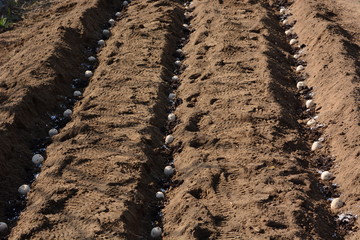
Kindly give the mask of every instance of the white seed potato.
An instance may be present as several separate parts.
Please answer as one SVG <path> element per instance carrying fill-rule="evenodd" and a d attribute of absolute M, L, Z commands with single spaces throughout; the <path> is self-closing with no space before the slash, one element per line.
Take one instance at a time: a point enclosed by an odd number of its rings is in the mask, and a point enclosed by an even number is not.
<path fill-rule="evenodd" d="M 306 87 L 306 85 L 304 81 L 299 81 L 296 86 L 297 86 L 297 89 L 301 89 Z"/>
<path fill-rule="evenodd" d="M 170 113 L 168 116 L 168 121 L 172 122 L 176 120 L 176 117 L 174 113 Z"/>
<path fill-rule="evenodd" d="M 162 229 L 159 227 L 154 227 L 151 231 L 151 237 L 154 238 L 160 238 L 162 234 Z"/>
<path fill-rule="evenodd" d="M 93 76 L 93 72 L 89 70 L 85 71 L 85 77 L 88 78 L 92 77 Z"/>
<path fill-rule="evenodd" d="M 177 53 L 180 55 L 183 55 L 183 50 L 181 49 L 177 49 L 176 52 Z"/>
<path fill-rule="evenodd" d="M 331 209 L 338 209 L 344 206 L 344 202 L 341 200 L 339 199 L 341 198 L 334 198 L 331 202 Z"/>
<path fill-rule="evenodd" d="M 178 60 L 176 61 L 175 62 L 176 67 L 177 66 L 181 66 L 181 62 L 182 61 Z"/>
<path fill-rule="evenodd" d="M 30 190 L 30 186 L 26 184 L 22 185 L 18 188 L 18 190 L 19 194 L 23 195 L 27 195 L 27 194 Z"/>
<path fill-rule="evenodd" d="M 315 104 L 313 100 L 307 100 L 305 104 L 306 106 L 306 108 L 310 108 L 314 106 L 314 104 Z"/>
<path fill-rule="evenodd" d="M 129 5 L 128 4 L 128 1 L 124 1 L 122 5 L 125 6 Z"/>
<path fill-rule="evenodd" d="M 311 119 L 307 121 L 307 125 L 310 126 L 314 125 L 315 123 L 316 125 L 316 120 L 315 119 Z"/>
<path fill-rule="evenodd" d="M 164 199 L 165 197 L 164 193 L 160 191 L 159 190 L 156 194 L 156 198 L 160 199 Z"/>
<path fill-rule="evenodd" d="M 58 134 L 58 130 L 54 128 L 52 129 L 50 129 L 49 132 L 49 136 L 52 137 Z"/>
<path fill-rule="evenodd" d="M 293 45 L 297 43 L 299 41 L 296 39 L 291 39 L 289 43 L 291 44 L 289 45 Z"/>
<path fill-rule="evenodd" d="M 300 54 L 296 54 L 293 56 L 295 59 L 299 59 L 300 58 Z"/>
<path fill-rule="evenodd" d="M 80 97 L 82 95 L 81 91 L 74 91 L 73 95 L 75 96 L 73 97 Z"/>
<path fill-rule="evenodd" d="M 66 118 L 70 118 L 72 114 L 72 110 L 70 109 L 66 109 L 63 114 L 64 117 Z"/>
<path fill-rule="evenodd" d="M 40 154 L 35 154 L 32 158 L 32 162 L 36 165 L 38 165 L 42 163 L 44 159 L 44 157 Z"/>
<path fill-rule="evenodd" d="M 172 77 L 172 81 L 179 81 L 179 77 L 175 75 Z"/>
<path fill-rule="evenodd" d="M 183 37 L 182 36 L 181 41 L 185 41 L 187 39 Z"/>
<path fill-rule="evenodd" d="M 280 9 L 280 14 L 286 14 L 287 10 L 287 9 L 283 7 L 283 8 Z"/>
<path fill-rule="evenodd" d="M 317 141 L 314 141 L 314 142 L 311 147 L 311 151 L 315 151 L 321 148 L 322 148 L 322 146 L 321 142 Z"/>
<path fill-rule="evenodd" d="M 103 46 L 105 45 L 105 41 L 102 39 L 98 41 L 98 45 L 102 47 Z"/>
<path fill-rule="evenodd" d="M 111 26 L 114 26 L 116 22 L 114 19 L 111 19 L 108 21 Z"/>
<path fill-rule="evenodd" d="M 4 232 L 8 229 L 8 225 L 4 222 L 0 222 L 0 233 L 3 232 Z"/>
<path fill-rule="evenodd" d="M 289 24 L 289 20 L 287 19 L 286 19 L 282 21 L 282 24 L 286 25 Z"/>
<path fill-rule="evenodd" d="M 109 30 L 108 29 L 104 29 L 102 32 L 103 36 L 107 37 L 106 38 L 110 36 L 111 34 Z"/>
<path fill-rule="evenodd" d="M 189 25 L 187 24 L 183 24 L 183 27 L 187 29 L 188 27 L 189 29 Z"/>
<path fill-rule="evenodd" d="M 304 70 L 304 66 L 302 65 L 300 65 L 296 67 L 296 72 L 299 72 Z"/>
<path fill-rule="evenodd" d="M 116 17 L 120 17 L 121 15 L 121 13 L 120 12 L 116 12 L 115 15 Z"/>
<path fill-rule="evenodd" d="M 327 181 L 332 179 L 333 177 L 333 176 L 329 171 L 325 171 L 321 173 L 321 180 L 323 180 Z"/>
<path fill-rule="evenodd" d="M 171 135 L 167 135 L 165 139 L 165 144 L 169 144 L 173 142 L 174 141 L 174 137 Z"/>
<path fill-rule="evenodd" d="M 174 100 L 176 98 L 176 94 L 174 93 L 170 93 L 168 97 L 170 101 L 171 100 Z"/>
<path fill-rule="evenodd" d="M 324 137 L 320 137 L 318 140 L 318 141 L 323 142 L 325 141 L 325 138 Z"/>
<path fill-rule="evenodd" d="M 171 166 L 166 166 L 164 169 L 164 173 L 166 176 L 170 176 L 174 173 L 175 169 Z"/>
<path fill-rule="evenodd" d="M 290 29 L 285 31 L 285 35 L 289 36 L 290 35 L 292 34 L 292 30 Z"/>
<path fill-rule="evenodd" d="M 90 56 L 88 59 L 88 61 L 93 62 L 97 61 L 95 60 L 97 59 L 93 56 Z"/>

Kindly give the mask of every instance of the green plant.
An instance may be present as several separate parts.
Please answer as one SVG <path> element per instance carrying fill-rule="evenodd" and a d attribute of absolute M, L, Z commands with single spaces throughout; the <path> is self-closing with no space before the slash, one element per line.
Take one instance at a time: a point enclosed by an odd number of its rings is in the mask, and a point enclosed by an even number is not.
<path fill-rule="evenodd" d="M 7 17 L 1 16 L 0 19 L 0 28 L 4 28 L 6 29 L 10 27 L 11 26 L 11 22 L 9 21 Z"/>

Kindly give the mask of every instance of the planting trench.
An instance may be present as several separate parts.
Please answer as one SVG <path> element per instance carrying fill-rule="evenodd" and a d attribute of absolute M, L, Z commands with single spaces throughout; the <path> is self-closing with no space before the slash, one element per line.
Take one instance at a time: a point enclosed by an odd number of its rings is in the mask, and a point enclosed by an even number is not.
<path fill-rule="evenodd" d="M 75 104 L 71 121 L 51 140 L 47 139 L 46 159 L 27 199 L 26 206 L 8 239 L 150 239 L 150 229 L 158 225 L 163 228 L 163 239 L 331 239 L 356 238 L 356 232 L 346 235 L 351 228 L 343 227 L 336 222 L 336 214 L 347 211 L 357 214 L 357 187 L 351 187 L 357 182 L 358 136 L 358 55 L 354 54 L 359 48 L 356 41 L 340 27 L 342 11 L 333 6 L 339 15 L 330 24 L 328 18 L 335 18 L 324 5 L 307 0 L 287 4 L 297 22 L 294 27 L 300 42 L 306 44 L 306 71 L 309 75 L 307 85 L 314 87 L 316 106 L 314 110 L 327 127 L 315 134 L 305 127 L 306 109 L 296 89 L 293 52 L 279 22 L 278 10 L 280 5 L 271 1 L 193 1 L 194 9 L 191 14 L 190 37 L 184 48 L 185 58 L 179 75 L 181 84 L 177 90 L 176 126 L 169 132 L 166 121 L 169 108 L 170 79 L 174 70 L 175 52 L 184 34 L 182 27 L 185 9 L 181 1 L 132 1 L 111 31 L 112 35 L 98 56 L 97 68 L 80 100 Z M 5 46 L 0 57 L 2 106 L 2 155 L 1 216 L 4 220 L 8 215 L 6 203 L 17 198 L 17 188 L 32 177 L 33 169 L 31 158 L 33 149 L 52 126 L 50 116 L 63 111 L 64 96 L 72 96 L 71 80 L 84 75 L 83 63 L 101 35 L 102 26 L 121 7 L 121 2 L 96 0 L 77 2 L 53 2 L 34 9 L 32 13 L 36 20 L 24 20 L 24 26 L 32 26 L 29 31 L 22 27 L 0 35 Z M 331 211 L 319 178 L 319 160 L 329 156 L 336 161 L 326 169 L 334 172 L 346 210 Z M 154 194 L 165 185 L 163 167 L 173 158 L 176 171 L 165 193 L 166 199 L 161 205 L 163 217 L 159 217 L 159 203 Z M 319 133 L 326 136 L 326 147 L 318 153 L 312 153 L 309 148 Z M 176 140 L 164 149 L 164 135 L 172 132 Z M 328 63 L 328 49 L 335 50 L 336 61 Z M 321 31 L 312 31 L 305 26 L 323 27 Z M 23 40 L 14 40 L 14 34 L 21 34 Z M 351 179 L 344 178 L 350 171 L 355 173 Z M 342 101 L 329 100 L 329 94 Z"/>

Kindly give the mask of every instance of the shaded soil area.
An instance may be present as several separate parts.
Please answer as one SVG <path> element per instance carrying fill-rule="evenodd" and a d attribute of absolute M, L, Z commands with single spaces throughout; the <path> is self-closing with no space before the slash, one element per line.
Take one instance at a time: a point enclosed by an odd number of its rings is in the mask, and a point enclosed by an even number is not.
<path fill-rule="evenodd" d="M 165 239 L 359 239 L 358 227 L 339 223 L 336 219 L 339 213 L 359 214 L 359 128 L 360 24 L 353 19 L 360 18 L 360 2 L 348 0 L 314 1 L 230 0 L 218 1 L 194 0 L 190 7 L 184 7 L 184 1 L 170 0 L 131 1 L 128 7 L 122 9 L 122 1 L 104 0 L 75 1 L 44 0 L 35 2 L 12 30 L 0 34 L 0 141 L 2 145 L 0 157 L 0 220 L 12 227 L 4 238 L 15 239 L 150 239 L 151 228 L 160 225 Z M 295 23 L 293 29 L 298 40 L 302 44 L 307 84 L 314 93 L 315 108 L 309 113 L 296 86 L 297 74 L 293 71 L 298 63 L 280 22 L 279 6 L 285 6 L 292 11 L 288 19 Z M 163 147 L 169 108 L 170 81 L 174 68 L 175 52 L 181 40 L 189 32 L 189 38 L 183 49 L 185 54 L 179 76 L 180 84 L 176 91 L 176 125 L 170 132 L 176 139 L 167 149 Z M 326 195 L 318 170 L 329 170 L 335 175 L 336 192 L 345 202 L 345 207 L 332 211 Z M 121 9 L 121 14 L 103 48 L 98 52 L 93 77 L 89 80 L 83 77 L 90 64 L 86 59 L 95 53 L 97 41 L 102 38 L 102 29 L 110 26 L 106 23 Z M 155 193 L 165 185 L 163 170 L 169 158 L 173 159 L 176 172 L 165 194 L 164 207 L 160 213 Z M 34 180 L 35 169 L 31 158 L 41 144 L 46 157 L 39 176 Z M 316 114 L 325 126 L 316 132 L 305 126 L 310 114 Z M 32 180 L 31 191 L 24 202 L 18 195 L 17 187 Z M 68 108 L 73 108 L 72 119 L 61 123 L 52 120 Z M 319 137 L 325 137 L 324 148 L 312 153 L 311 144 Z M 17 221 L 12 221 L 14 202 L 25 207 Z M 47 135 L 54 126 L 61 132 L 51 139 Z M 189 30 L 184 31 L 185 11 L 190 21 Z M 77 99 L 73 97 L 73 90 L 82 90 L 83 96 Z"/>

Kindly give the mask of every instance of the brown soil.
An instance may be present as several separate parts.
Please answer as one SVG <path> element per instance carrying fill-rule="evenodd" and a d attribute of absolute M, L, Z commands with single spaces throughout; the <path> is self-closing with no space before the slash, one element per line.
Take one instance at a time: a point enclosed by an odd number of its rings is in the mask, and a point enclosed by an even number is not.
<path fill-rule="evenodd" d="M 40 0 L 29 8 L 12 30 L 0 34 L 0 131 L 1 152 L 0 159 L 0 220 L 8 223 L 11 228 L 3 239 L 150 239 L 150 229 L 160 223 L 165 239 L 359 239 L 358 225 L 336 222 L 337 214 L 348 213 L 359 215 L 360 169 L 357 163 L 360 157 L 360 106 L 360 21 L 360 2 L 350 0 L 329 0 L 265 1 L 255 0 L 193 1 L 195 7 L 191 14 L 189 38 L 184 48 L 185 58 L 180 73 L 181 84 L 177 89 L 176 127 L 166 129 L 166 117 L 171 109 L 167 97 L 172 88 L 169 81 L 175 68 L 175 50 L 187 32 L 182 30 L 185 8 L 182 1 L 170 0 L 133 1 L 111 29 L 112 35 L 99 53 L 94 75 L 89 82 L 83 77 L 88 63 L 86 59 L 92 54 L 106 22 L 121 8 L 122 1 L 98 0 Z M 296 87 L 297 76 L 293 71 L 297 63 L 292 57 L 294 53 L 280 23 L 279 8 L 282 4 L 290 8 L 292 15 L 288 18 L 295 21 L 294 29 L 304 50 L 306 82 L 315 94 L 316 108 L 309 112 L 305 111 L 304 96 Z M 32 179 L 35 170 L 30 158 L 36 151 L 47 155 L 38 178 Z M 313 131 L 304 124 L 315 113 L 326 127 Z M 168 183 L 162 171 L 166 163 L 173 160 L 177 172 Z M 34 181 L 26 201 L 16 193 L 19 185 Z M 343 208 L 333 211 L 327 198 L 339 196 L 346 202 Z M 314 153 L 310 151 L 311 143 L 321 136 L 325 137 L 324 148 Z M 318 170 L 329 170 L 336 176 L 331 183 L 321 181 Z M 169 150 L 163 148 L 164 136 L 170 132 L 176 137 Z M 160 204 L 153 195 L 161 188 L 166 188 L 166 201 Z M 73 116 L 69 122 L 60 118 L 64 109 L 73 107 Z M 51 127 L 59 127 L 60 133 L 51 140 L 46 134 Z M 83 92 L 83 96 L 75 102 L 72 85 Z M 9 220 L 18 211 L 25 207 L 17 221 Z M 332 183 L 338 184 L 339 188 L 328 190 Z M 62 120 L 52 121 L 52 115 Z"/>

